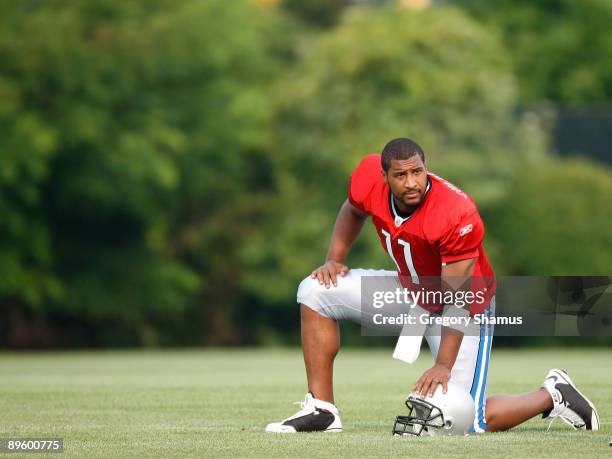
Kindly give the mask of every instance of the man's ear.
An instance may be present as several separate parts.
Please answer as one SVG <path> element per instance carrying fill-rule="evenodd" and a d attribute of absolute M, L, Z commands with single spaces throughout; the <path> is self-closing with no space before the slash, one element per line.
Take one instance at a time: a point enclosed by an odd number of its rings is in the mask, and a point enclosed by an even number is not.
<path fill-rule="evenodd" d="M 384 170 L 384 169 L 381 168 L 381 173 L 383 177 L 386 184 L 388 184 L 387 175 Z"/>

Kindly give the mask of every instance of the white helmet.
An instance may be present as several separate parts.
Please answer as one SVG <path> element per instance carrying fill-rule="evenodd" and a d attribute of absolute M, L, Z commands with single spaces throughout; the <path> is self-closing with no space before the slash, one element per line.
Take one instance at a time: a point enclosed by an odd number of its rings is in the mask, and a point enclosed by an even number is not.
<path fill-rule="evenodd" d="M 423 398 L 412 392 L 405 401 L 410 413 L 406 416 L 397 416 L 393 430 L 395 436 L 411 435 L 420 436 L 459 435 L 467 435 L 472 427 L 475 414 L 474 402 L 468 391 L 462 386 L 449 380 L 447 394 L 442 393 L 442 385 L 438 385 L 433 396 Z"/>

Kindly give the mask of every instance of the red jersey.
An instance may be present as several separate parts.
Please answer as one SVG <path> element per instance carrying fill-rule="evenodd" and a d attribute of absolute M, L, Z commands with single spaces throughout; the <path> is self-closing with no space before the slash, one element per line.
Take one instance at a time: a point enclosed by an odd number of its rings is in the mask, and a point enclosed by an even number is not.
<path fill-rule="evenodd" d="M 489 262 L 482 244 L 484 237 L 484 226 L 474 202 L 470 197 L 456 186 L 432 173 L 428 173 L 428 189 L 421 203 L 407 219 L 402 218 L 396 213 L 389 186 L 385 182 L 381 172 L 381 155 L 373 154 L 365 157 L 351 175 L 348 197 L 351 204 L 371 216 L 382 245 L 394 262 L 405 286 L 413 289 L 419 282 L 419 277 L 440 277 L 442 264 L 472 258 L 476 259 L 473 275 L 479 285 L 484 281 L 485 300 L 481 307 L 473 307 L 472 314 L 479 313 L 486 308 L 495 292 L 494 272 Z M 429 309 L 437 312 L 441 307 L 434 307 Z"/>

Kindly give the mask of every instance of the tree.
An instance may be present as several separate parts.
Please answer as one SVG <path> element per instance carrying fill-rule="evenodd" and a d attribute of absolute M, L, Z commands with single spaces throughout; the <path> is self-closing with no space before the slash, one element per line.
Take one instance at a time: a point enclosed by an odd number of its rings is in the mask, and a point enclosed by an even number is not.
<path fill-rule="evenodd" d="M 612 3 L 606 0 L 551 0 L 535 2 L 526 0 L 505 0 L 494 2 L 483 0 L 457 0 L 449 2 L 460 6 L 499 34 L 510 53 L 519 83 L 521 102 L 530 103 L 548 100 L 572 106 L 599 104 L 612 101 L 612 38 L 609 32 L 609 25 L 612 21 Z"/>
<path fill-rule="evenodd" d="M 612 260 L 612 254 L 606 249 L 612 245 L 612 236 L 609 230 L 610 212 L 609 202 L 612 198 L 612 175 L 609 168 L 576 158 L 567 160 L 557 158 L 534 168 L 524 168 L 517 175 L 506 197 L 491 217 L 491 229 L 504 244 L 499 255 L 506 261 L 507 270 L 504 274 L 523 275 L 608 275 Z"/>
<path fill-rule="evenodd" d="M 102 2 L 15 2 L 4 4 L 0 30 L 0 81 L 2 129 L 0 167 L 1 246 L 0 303 L 22 314 L 44 316 L 64 332 L 53 335 L 59 344 L 79 339 L 91 344 L 156 344 L 169 340 L 193 343 L 204 332 L 207 338 L 228 332 L 213 324 L 217 313 L 234 300 L 223 297 L 225 292 L 239 295 L 239 276 L 234 275 L 235 256 L 272 189 L 267 176 L 271 160 L 265 154 L 271 108 L 268 92 L 287 50 L 287 34 L 278 20 L 277 10 L 249 2 L 189 1 Z M 237 224 L 235 215 L 246 209 L 244 222 Z M 15 324 L 3 322 L 8 331 Z"/>

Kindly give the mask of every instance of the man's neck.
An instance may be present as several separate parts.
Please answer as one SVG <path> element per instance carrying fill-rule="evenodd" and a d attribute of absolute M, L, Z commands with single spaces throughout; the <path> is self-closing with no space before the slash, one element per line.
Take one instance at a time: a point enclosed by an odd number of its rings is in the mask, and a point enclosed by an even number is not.
<path fill-rule="evenodd" d="M 399 216 L 403 218 L 407 218 L 409 216 L 417 209 L 420 204 L 418 205 L 413 206 L 409 206 L 399 201 L 393 194 L 392 197 L 395 207 L 396 211 Z"/>

